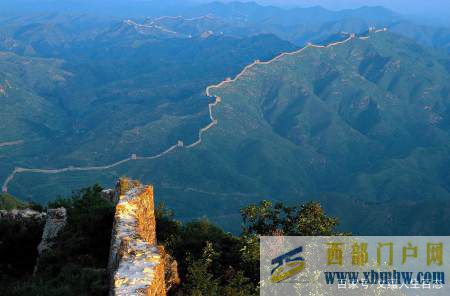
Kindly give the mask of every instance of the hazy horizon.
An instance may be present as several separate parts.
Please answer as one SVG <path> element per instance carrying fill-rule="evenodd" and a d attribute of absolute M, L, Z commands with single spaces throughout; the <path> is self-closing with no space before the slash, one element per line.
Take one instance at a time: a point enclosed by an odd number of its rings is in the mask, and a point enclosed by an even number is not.
<path fill-rule="evenodd" d="M 425 18 L 437 18 L 441 20 L 448 20 L 445 18 L 450 17 L 450 1 L 446 2 L 441 0 L 430 0 L 426 2 L 419 0 L 338 0 L 340 1 L 332 0 L 241 0 L 237 2 L 256 2 L 261 4 L 290 7 L 295 6 L 303 7 L 320 6 L 332 10 L 352 9 L 367 6 L 382 6 L 402 14 L 419 16 Z M 223 2 L 233 2 L 237 0 L 217 0 Z M 202 3 L 213 2 L 206 0 L 197 0 L 197 2 L 204 2 Z"/>
<path fill-rule="evenodd" d="M 121 7 L 121 11 L 125 14 L 139 11 L 143 12 L 139 7 L 146 6 L 152 6 L 153 11 L 147 13 L 166 13 L 170 10 L 176 11 L 181 8 L 195 3 L 224 2 L 255 2 L 265 5 L 272 5 L 282 7 L 303 7 L 320 6 L 332 10 L 352 9 L 364 6 L 381 6 L 389 9 L 404 15 L 409 15 L 433 21 L 437 21 L 444 24 L 450 24 L 450 1 L 446 2 L 441 0 L 430 0 L 426 2 L 415 0 L 342 0 L 338 1 L 332 0 L 183 0 L 114 0 L 110 1 L 106 0 L 63 0 L 59 1 L 53 0 L 12 0 L 6 3 L 0 3 L 0 10 L 3 9 L 3 13 L 26 11 L 62 10 L 79 11 L 87 11 L 99 13 L 107 13 L 114 7 Z"/>

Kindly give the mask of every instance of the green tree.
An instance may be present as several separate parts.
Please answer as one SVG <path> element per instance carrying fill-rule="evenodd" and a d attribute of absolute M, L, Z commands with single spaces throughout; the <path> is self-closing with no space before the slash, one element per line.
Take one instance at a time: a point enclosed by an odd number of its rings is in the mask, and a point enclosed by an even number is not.
<path fill-rule="evenodd" d="M 49 204 L 49 208 L 65 207 L 67 211 L 67 224 L 58 236 L 52 249 L 41 256 L 39 260 L 39 267 L 35 276 L 22 279 L 16 282 L 13 288 L 6 295 L 93 295 L 107 295 L 109 286 L 106 268 L 109 254 L 114 211 L 114 205 L 101 197 L 102 189 L 98 184 L 74 193 L 72 197 L 65 199 L 61 198 Z"/>
<path fill-rule="evenodd" d="M 270 201 L 265 200 L 258 204 L 250 205 L 242 209 L 241 213 L 243 221 L 243 232 L 240 238 L 242 243 L 241 256 L 244 263 L 243 269 L 253 282 L 257 283 L 259 279 L 259 256 L 260 252 L 259 245 L 259 236 L 266 235 L 310 236 L 326 236 L 340 234 L 335 230 L 338 225 L 338 220 L 327 215 L 319 203 L 315 202 L 309 202 L 303 205 L 293 206 L 286 206 L 281 203 L 274 204 Z"/>
<path fill-rule="evenodd" d="M 185 286 L 183 290 L 186 295 L 199 296 L 220 296 L 219 281 L 214 275 L 211 270 L 211 266 L 215 259 L 217 258 L 218 254 L 214 249 L 212 243 L 207 242 L 205 247 L 201 258 L 192 262 L 191 263 L 188 268 L 188 272 L 186 278 L 186 282 Z"/>
<path fill-rule="evenodd" d="M 244 222 L 243 229 L 244 236 L 253 234 L 260 235 L 279 235 L 302 236 L 317 236 L 321 235 L 325 236 L 337 234 L 336 229 L 339 221 L 335 218 L 327 216 L 320 204 L 316 202 L 310 202 L 303 205 L 295 206 L 286 206 L 282 203 L 276 203 L 275 205 L 270 201 L 265 200 L 258 205 L 251 205 L 241 210 L 241 214 Z"/>

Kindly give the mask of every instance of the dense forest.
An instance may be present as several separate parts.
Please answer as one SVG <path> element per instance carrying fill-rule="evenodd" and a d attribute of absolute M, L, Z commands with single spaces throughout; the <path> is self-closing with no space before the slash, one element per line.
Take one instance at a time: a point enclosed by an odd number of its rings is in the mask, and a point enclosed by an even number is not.
<path fill-rule="evenodd" d="M 263 200 L 260 204 L 249 205 L 241 210 L 242 220 L 242 233 L 238 236 L 226 232 L 204 219 L 183 223 L 174 219 L 173 213 L 162 205 L 156 210 L 158 243 L 164 245 L 167 251 L 177 260 L 181 284 L 169 290 L 171 295 L 240 295 L 245 296 L 258 295 L 259 271 L 259 235 L 335 235 L 338 220 L 327 215 L 319 204 L 312 202 L 295 206 L 288 206 Z M 48 208 L 66 207 L 68 214 L 67 224 L 58 236 L 52 249 L 39 258 L 39 264 L 35 271 L 37 252 L 36 248 L 41 238 L 43 225 L 42 221 L 15 219 L 0 219 L 0 294 L 5 296 L 44 295 L 107 295 L 109 286 L 107 267 L 114 210 L 114 205 L 101 196 L 102 188 L 96 185 L 81 190 L 68 198 L 61 198 L 49 204 Z"/>

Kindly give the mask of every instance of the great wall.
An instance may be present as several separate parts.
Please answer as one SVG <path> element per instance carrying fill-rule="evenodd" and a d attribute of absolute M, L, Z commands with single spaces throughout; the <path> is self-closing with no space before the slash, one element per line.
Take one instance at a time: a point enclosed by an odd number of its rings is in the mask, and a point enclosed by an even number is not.
<path fill-rule="evenodd" d="M 116 208 L 112 233 L 108 270 L 110 274 L 111 282 L 110 295 L 119 296 L 131 295 L 164 296 L 172 285 L 179 283 L 176 263 L 166 251 L 163 246 L 158 246 L 156 238 L 156 222 L 155 217 L 153 187 L 149 185 L 145 186 L 136 181 L 121 179 L 118 183 L 113 198 L 116 203 Z"/>
<path fill-rule="evenodd" d="M 121 178 L 116 184 L 116 189 L 103 190 L 101 197 L 115 204 L 115 211 L 112 225 L 108 264 L 106 268 L 109 281 L 109 296 L 128 296 L 132 295 L 153 296 L 165 296 L 169 290 L 180 284 L 177 261 L 162 246 L 157 243 L 157 232 L 153 189 L 152 185 L 143 185 L 137 181 Z M 33 274 L 36 275 L 42 267 L 42 260 L 48 252 L 52 252 L 58 244 L 58 237 L 65 228 L 70 218 L 69 213 L 64 207 L 60 207 L 42 212 L 26 208 L 27 209 L 0 210 L 0 221 L 31 221 L 40 223 L 43 228 L 40 243 L 35 246 L 38 254 L 35 264 Z"/>
<path fill-rule="evenodd" d="M 23 140 L 20 140 L 16 141 L 6 142 L 0 143 L 0 147 L 13 146 L 23 144 L 24 141 Z"/>
<path fill-rule="evenodd" d="M 156 296 L 165 296 L 171 287 L 179 284 L 179 280 L 176 261 L 165 251 L 164 247 L 157 244 L 156 233 L 157 234 L 154 204 L 153 186 L 145 186 L 136 181 L 121 178 L 117 183 L 115 190 L 105 191 L 105 197 L 116 204 L 112 233 L 108 269 L 111 282 L 109 294 L 113 296 L 137 295 Z M 307 46 L 297 51 L 289 53 L 283 53 L 266 62 L 256 61 L 246 67 L 233 79 L 227 79 L 216 85 L 209 86 L 206 90 L 207 97 L 215 96 L 215 102 L 209 104 L 210 124 L 199 130 L 198 140 L 191 144 L 186 146 L 180 141 L 158 155 L 143 157 L 134 154 L 130 157 L 109 165 L 94 167 L 69 167 L 61 169 L 42 169 L 16 168 L 2 186 L 5 193 L 8 189 L 8 185 L 18 173 L 30 172 L 51 174 L 69 171 L 101 170 L 111 168 L 132 160 L 155 159 L 163 156 L 178 148 L 192 148 L 200 144 L 204 133 L 218 123 L 217 119 L 213 117 L 213 108 L 221 102 L 221 97 L 212 95 L 210 90 L 238 80 L 243 75 L 252 67 L 259 64 L 266 65 L 278 60 L 284 56 L 291 55 L 301 52 L 309 47 L 325 48 L 345 43 L 355 38 L 366 40 L 367 36 L 357 37 L 353 34 L 345 40 L 324 46 L 308 44 Z M 65 221 L 65 209 L 56 209 L 46 214 L 28 211 L 18 212 L 14 215 L 34 216 L 39 215 L 40 219 L 47 217 L 44 234 L 39 249 L 39 254 L 47 248 L 51 248 L 51 239 L 55 237 L 64 225 Z M 21 144 L 21 141 L 7 143 L 3 146 Z M 0 217 L 7 215 L 9 213 L 0 213 Z M 385 31 L 386 29 L 374 31 L 375 32 Z"/>
<path fill-rule="evenodd" d="M 210 90 L 214 88 L 219 88 L 225 85 L 236 81 L 244 75 L 248 70 L 257 65 L 268 65 L 286 56 L 291 56 L 302 52 L 308 48 L 328 48 L 344 44 L 354 39 L 364 40 L 368 40 L 370 36 L 358 36 L 355 34 L 349 34 L 348 38 L 342 41 L 331 43 L 327 45 L 314 45 L 310 42 L 304 47 L 298 50 L 291 52 L 285 52 L 280 54 L 268 61 L 262 62 L 257 60 L 243 68 L 243 70 L 232 79 L 228 78 L 215 85 L 211 85 L 206 88 L 206 95 L 209 97 L 214 97 L 216 101 L 208 104 L 209 111 L 209 115 L 211 122 L 206 126 L 199 130 L 198 135 L 198 139 L 190 145 L 184 145 L 183 141 L 179 140 L 173 145 L 164 151 L 156 155 L 150 156 L 139 156 L 133 153 L 129 157 L 111 164 L 102 166 L 77 167 L 71 166 L 59 169 L 48 169 L 30 168 L 16 167 L 6 178 L 2 186 L 2 192 L 8 192 L 8 186 L 13 181 L 17 174 L 26 173 L 33 173 L 54 174 L 77 171 L 89 171 L 110 169 L 131 161 L 146 160 L 151 160 L 160 158 L 173 151 L 179 148 L 191 149 L 202 143 L 202 135 L 207 132 L 209 129 L 218 124 L 218 120 L 213 115 L 213 107 L 216 107 L 221 101 L 221 97 L 210 94 Z M 386 32 L 387 28 L 378 29 L 370 28 L 369 33 L 375 33 Z"/>

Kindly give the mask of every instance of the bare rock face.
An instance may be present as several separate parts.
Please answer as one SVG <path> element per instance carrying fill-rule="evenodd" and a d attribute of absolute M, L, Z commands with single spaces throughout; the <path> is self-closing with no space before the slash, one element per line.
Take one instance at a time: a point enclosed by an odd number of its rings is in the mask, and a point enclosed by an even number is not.
<path fill-rule="evenodd" d="M 116 195 L 114 199 L 118 201 L 116 206 L 109 262 L 108 267 L 112 282 L 112 286 L 110 290 L 110 295 L 134 295 L 163 296 L 167 294 L 166 277 L 166 252 L 162 246 L 157 246 L 156 237 L 156 225 L 154 207 L 153 186 L 143 186 L 138 182 L 125 179 L 121 179 L 116 188 Z"/>
<path fill-rule="evenodd" d="M 60 232 L 66 224 L 67 216 L 66 209 L 62 207 L 55 209 L 49 209 L 47 212 L 47 219 L 45 224 L 42 238 L 41 242 L 38 246 L 38 251 L 39 255 L 46 251 L 51 249 L 53 245 L 55 240 Z"/>
<path fill-rule="evenodd" d="M 166 290 L 168 291 L 172 288 L 177 286 L 180 284 L 180 280 L 178 272 L 178 266 L 177 262 L 170 254 L 166 254 L 164 258 L 165 270 L 165 278 Z"/>
<path fill-rule="evenodd" d="M 36 264 L 34 268 L 34 273 L 38 272 L 39 266 L 39 262 L 42 255 L 46 252 L 52 249 L 55 243 L 55 241 L 58 235 L 65 226 L 67 222 L 67 213 L 65 208 L 61 207 L 56 209 L 48 209 L 46 216 L 47 217 L 44 228 L 41 241 L 37 248 L 38 252 L 38 256 Z M 42 214 L 45 215 L 45 213 Z"/>

